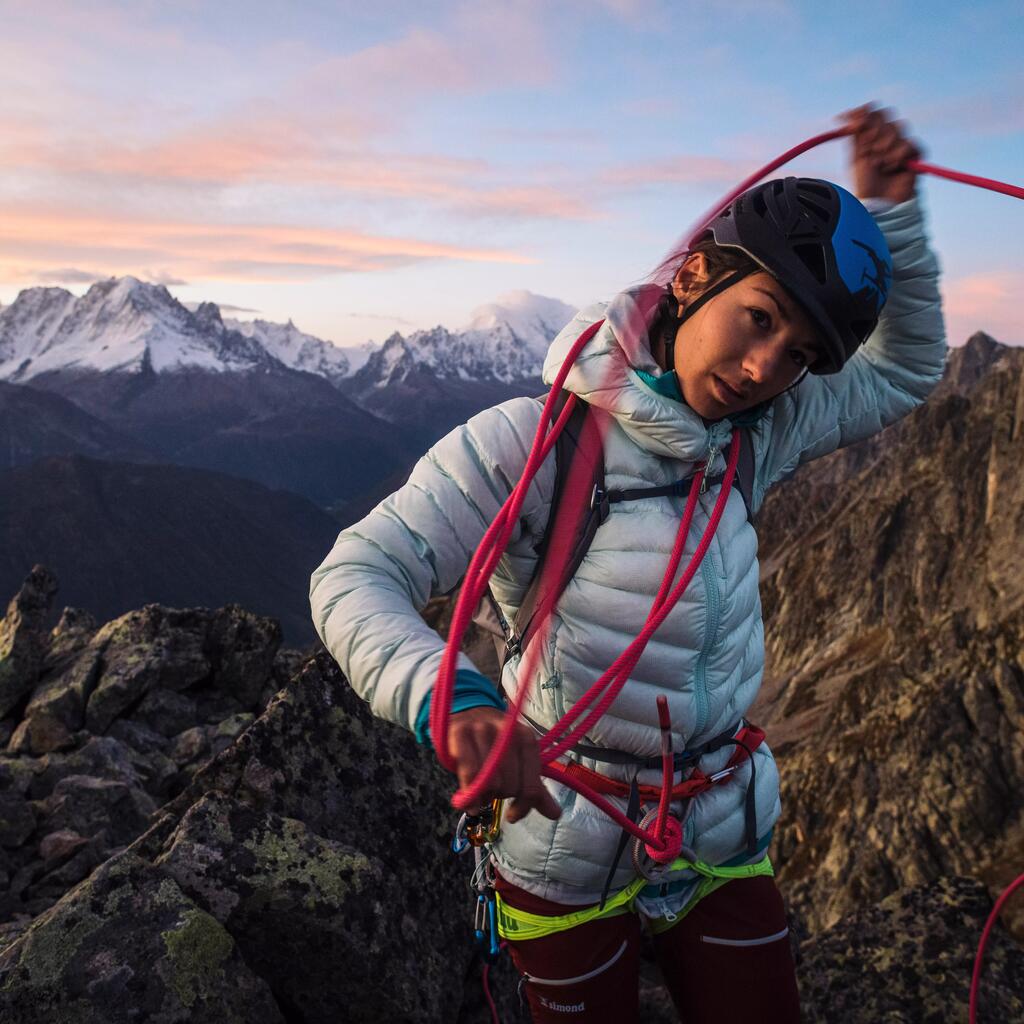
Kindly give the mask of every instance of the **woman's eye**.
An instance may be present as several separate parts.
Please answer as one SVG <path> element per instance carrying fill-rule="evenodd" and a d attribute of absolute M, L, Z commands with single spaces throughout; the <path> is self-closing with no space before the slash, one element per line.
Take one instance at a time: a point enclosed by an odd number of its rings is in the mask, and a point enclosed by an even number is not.
<path fill-rule="evenodd" d="M 770 315 L 763 311 L 757 308 L 751 308 L 750 310 L 752 317 L 759 326 L 768 327 L 770 326 L 771 320 Z"/>

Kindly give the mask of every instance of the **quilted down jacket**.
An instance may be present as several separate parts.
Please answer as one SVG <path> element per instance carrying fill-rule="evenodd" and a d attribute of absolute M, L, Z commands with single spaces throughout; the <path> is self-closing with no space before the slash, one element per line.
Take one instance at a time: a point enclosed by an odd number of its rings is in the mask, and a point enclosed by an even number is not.
<path fill-rule="evenodd" d="M 517 398 L 485 410 L 437 442 L 417 463 L 408 481 L 359 522 L 344 530 L 310 581 L 315 628 L 349 680 L 377 715 L 412 729 L 434 683 L 444 644 L 418 614 L 429 598 L 457 588 L 476 547 L 523 469 L 542 411 L 539 399 Z M 652 756 L 659 753 L 656 695 L 667 695 L 677 752 L 739 727 L 760 686 L 764 665 L 763 627 L 758 587 L 757 538 L 738 490 L 733 489 L 710 550 L 682 598 L 647 647 L 620 697 L 587 735 L 587 744 Z M 880 431 L 922 402 L 941 377 L 946 350 L 936 259 L 926 240 L 919 196 L 874 214 L 893 253 L 894 277 L 887 304 L 872 336 L 838 375 L 810 376 L 776 400 L 753 426 L 755 509 L 769 487 L 805 462 Z M 609 489 L 665 485 L 691 474 L 698 461 L 712 455 L 711 477 L 721 473 L 732 426 L 728 418 L 708 424 L 686 405 L 649 384 L 662 373 L 649 348 L 647 328 L 655 310 L 644 287 L 581 311 L 552 342 L 543 369 L 549 385 L 573 342 L 591 322 L 606 321 L 571 370 L 566 385 L 606 418 L 605 471 Z M 674 541 L 685 499 L 669 496 L 615 504 L 555 608 L 533 680 L 518 679 L 521 658 L 510 659 L 502 681 L 506 694 L 529 682 L 527 715 L 549 727 L 583 694 L 640 631 L 659 587 Z M 598 901 L 621 833 L 615 823 L 573 791 L 547 780 L 563 811 L 557 822 L 532 813 L 518 823 L 504 825 L 494 853 L 502 873 L 520 887 L 559 903 L 584 904 Z M 744 797 L 751 770 L 748 761 L 738 772 L 698 797 L 686 824 L 686 841 L 707 864 L 742 863 L 745 849 Z M 555 470 L 550 458 L 531 484 L 507 552 L 492 579 L 492 589 L 508 620 L 525 593 L 548 520 Z M 766 742 L 755 753 L 757 834 L 767 838 L 780 812 L 777 771 Z M 698 502 L 683 564 L 693 555 L 720 489 L 711 485 Z M 584 765 L 616 778 L 631 778 L 634 768 L 583 759 Z M 700 761 L 707 773 L 725 765 L 734 748 L 728 746 Z M 626 856 L 614 876 L 613 892 L 636 877 Z M 677 896 L 658 905 L 661 912 L 679 909 L 686 887 L 663 887 Z M 661 784 L 658 770 L 640 772 L 639 782 Z M 458 668 L 475 668 L 464 654 Z"/>

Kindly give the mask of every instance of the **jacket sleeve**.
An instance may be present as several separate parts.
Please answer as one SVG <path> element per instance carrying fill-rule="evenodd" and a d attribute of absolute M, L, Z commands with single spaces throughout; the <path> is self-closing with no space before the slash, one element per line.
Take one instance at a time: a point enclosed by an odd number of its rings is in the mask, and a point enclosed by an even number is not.
<path fill-rule="evenodd" d="M 433 685 L 446 644 L 418 614 L 430 597 L 451 592 L 460 582 L 481 539 L 522 473 L 543 407 L 537 400 L 524 396 L 485 410 L 438 441 L 416 464 L 407 482 L 357 523 L 341 531 L 331 551 L 310 578 L 310 598 L 313 621 L 320 637 L 354 688 L 377 715 L 414 731 L 418 714 Z M 530 485 L 509 548 L 544 535 L 554 479 L 553 459 L 548 459 Z M 476 670 L 469 657 L 460 653 L 457 669 Z"/>
<path fill-rule="evenodd" d="M 893 264 L 893 279 L 888 299 L 873 333 L 837 375 L 807 375 L 798 387 L 774 400 L 762 437 L 755 492 L 757 505 L 770 485 L 792 473 L 800 464 L 870 436 L 906 415 L 925 399 L 942 377 L 947 348 L 938 282 L 939 263 L 927 240 L 920 197 L 916 196 L 874 214 L 890 248 Z"/>

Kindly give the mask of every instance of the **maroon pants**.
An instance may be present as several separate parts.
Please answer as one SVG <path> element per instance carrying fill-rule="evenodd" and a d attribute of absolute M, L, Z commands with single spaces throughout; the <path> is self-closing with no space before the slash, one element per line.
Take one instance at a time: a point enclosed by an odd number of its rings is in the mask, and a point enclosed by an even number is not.
<path fill-rule="evenodd" d="M 773 878 L 761 876 L 731 881 L 702 899 L 684 918 L 652 939 L 658 963 L 679 1015 L 688 1024 L 799 1024 L 798 995 L 783 903 Z M 579 1021 L 635 1024 L 639 1021 L 638 992 L 641 921 L 635 913 L 600 919 L 538 939 L 507 942 L 514 964 L 522 976 L 534 1022 Z M 553 916 L 583 909 L 542 900 L 498 877 L 496 887 L 507 904 L 534 914 Z"/>

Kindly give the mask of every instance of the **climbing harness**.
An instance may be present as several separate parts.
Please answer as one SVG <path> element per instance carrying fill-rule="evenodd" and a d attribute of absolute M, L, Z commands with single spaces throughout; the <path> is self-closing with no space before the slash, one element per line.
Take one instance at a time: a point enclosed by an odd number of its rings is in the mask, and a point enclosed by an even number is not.
<path fill-rule="evenodd" d="M 695 553 L 673 588 L 699 495 L 705 491 L 718 452 L 712 449 L 698 465 L 663 581 L 641 632 L 584 695 L 539 739 L 542 775 L 572 789 L 603 811 L 633 838 L 634 863 L 641 877 L 601 905 L 569 915 L 574 925 L 625 908 L 648 881 L 643 872 L 674 870 L 679 863 L 720 882 L 722 871 L 683 857 L 683 825 L 668 813 L 675 788 L 667 700 L 658 696 L 659 727 L 662 735 L 662 778 L 657 807 L 637 824 L 604 797 L 609 789 L 574 763 L 560 763 L 610 707 L 627 682 L 647 644 L 686 590 L 711 544 L 736 477 L 740 453 L 740 431 L 734 430 L 728 450 L 727 466 L 713 510 Z M 483 537 L 467 571 L 452 620 L 431 703 L 430 730 L 439 763 L 451 772 L 455 770 L 448 734 L 458 656 L 466 628 L 511 537 L 530 484 L 577 408 L 578 396 L 559 397 L 574 361 L 604 324 L 603 319 L 589 326 L 571 347 L 552 384 L 522 476 Z M 486 958 L 497 958 L 502 931 L 521 939 L 531 916 L 502 904 L 487 881 L 490 857 L 486 839 L 474 846 L 471 835 L 484 836 L 499 820 L 477 823 L 467 816 L 460 824 L 452 849 L 474 849 L 474 885 L 477 896 L 477 940 Z M 524 682 L 511 702 L 501 732 L 476 778 L 452 796 L 452 805 L 461 810 L 479 806 L 511 744 L 535 672 L 538 644 L 524 644 L 521 633 L 507 653 L 523 655 L 517 676 Z M 547 539 L 547 560 L 556 579 L 572 557 L 574 523 L 605 498 L 585 485 L 603 441 L 595 429 L 589 467 L 575 459 L 566 482 L 567 513 L 560 515 Z M 755 172 L 712 208 L 684 238 L 691 248 L 711 223 L 737 198 L 778 167 L 822 143 L 853 133 L 844 127 L 812 137 Z M 906 170 L 953 180 L 1024 199 L 1024 188 L 943 168 L 912 159 L 905 164 Z M 1008 896 L 1024 882 L 1023 874 L 1000 897 L 982 935 L 971 986 L 970 1021 L 976 1021 L 976 996 L 984 947 L 994 921 Z M 531 618 L 537 620 L 534 630 L 549 617 L 561 591 L 551 586 L 539 597 Z"/>

